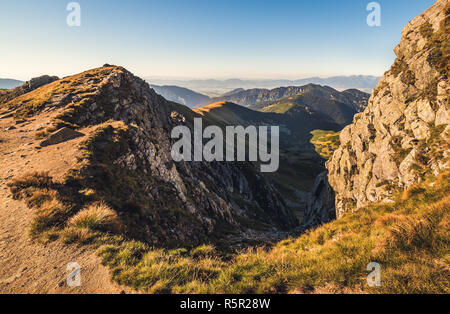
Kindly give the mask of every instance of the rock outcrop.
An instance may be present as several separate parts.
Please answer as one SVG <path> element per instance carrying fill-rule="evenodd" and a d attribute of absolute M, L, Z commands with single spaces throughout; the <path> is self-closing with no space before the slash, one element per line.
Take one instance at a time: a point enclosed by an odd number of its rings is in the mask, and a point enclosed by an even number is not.
<path fill-rule="evenodd" d="M 328 173 L 324 172 L 317 177 L 314 185 L 313 192 L 309 195 L 307 205 L 305 212 L 305 218 L 303 224 L 305 228 L 314 227 L 321 224 L 329 222 L 336 219 L 335 202 L 335 195 L 333 190 L 328 181 Z"/>
<path fill-rule="evenodd" d="M 39 77 L 34 78 L 26 82 L 20 86 L 10 90 L 8 90 L 3 94 L 0 95 L 0 104 L 5 103 L 13 99 L 22 95 L 30 92 L 45 85 L 54 82 L 60 78 L 53 76 L 44 75 Z"/>
<path fill-rule="evenodd" d="M 449 168 L 449 152 L 450 119 L 448 69 L 450 63 L 448 45 L 450 41 L 449 20 L 450 7 L 447 0 L 437 0 L 435 4 L 421 15 L 411 21 L 403 30 L 400 44 L 394 49 L 397 57 L 393 66 L 381 79 L 364 112 L 355 116 L 354 123 L 343 130 L 340 137 L 341 145 L 327 164 L 329 182 L 336 194 L 336 209 L 337 217 L 341 217 L 347 212 L 373 202 L 391 202 L 394 190 L 407 188 L 420 181 L 428 174 L 435 174 Z"/>

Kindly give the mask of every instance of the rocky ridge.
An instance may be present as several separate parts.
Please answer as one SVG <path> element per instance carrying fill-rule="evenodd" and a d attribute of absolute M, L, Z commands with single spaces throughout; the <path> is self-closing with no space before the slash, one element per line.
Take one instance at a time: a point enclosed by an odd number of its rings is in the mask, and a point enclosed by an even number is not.
<path fill-rule="evenodd" d="M 96 127 L 96 131 L 91 134 L 81 147 L 78 165 L 66 174 L 64 183 L 69 189 L 93 191 L 94 201 L 105 201 L 117 212 L 125 226 L 124 234 L 154 245 L 166 244 L 170 245 L 195 244 L 205 241 L 223 240 L 226 235 L 239 233 L 249 229 L 261 232 L 271 232 L 291 229 L 297 225 L 297 220 L 287 208 L 277 191 L 269 181 L 254 170 L 252 165 L 247 163 L 209 163 L 203 162 L 173 163 L 170 152 L 173 142 L 170 136 L 171 129 L 181 123 L 193 129 L 192 118 L 196 115 L 185 107 L 168 101 L 154 92 L 146 82 L 136 77 L 123 68 L 109 65 L 59 80 L 15 98 L 1 106 L 3 111 L 14 112 L 16 116 L 27 119 L 44 112 L 53 112 L 59 113 L 53 118 L 51 131 L 66 128 L 76 130 L 88 127 Z"/>

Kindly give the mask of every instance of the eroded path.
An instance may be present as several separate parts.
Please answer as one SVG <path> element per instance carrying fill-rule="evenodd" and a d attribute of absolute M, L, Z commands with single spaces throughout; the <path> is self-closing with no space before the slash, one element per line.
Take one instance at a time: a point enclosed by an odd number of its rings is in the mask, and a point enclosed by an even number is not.
<path fill-rule="evenodd" d="M 112 283 L 107 269 L 101 265 L 100 260 L 93 249 L 82 247 L 65 245 L 58 241 L 45 245 L 31 239 L 28 234 L 28 230 L 33 218 L 34 214 L 22 201 L 16 201 L 12 199 L 7 184 L 11 179 L 33 171 L 48 171 L 55 181 L 61 180 L 65 172 L 76 163 L 76 153 L 77 147 L 86 137 L 73 140 L 53 146 L 37 149 L 40 141 L 35 139 L 35 135 L 40 129 L 49 126 L 43 123 L 50 120 L 50 116 L 54 114 L 46 113 L 35 117 L 22 124 L 17 125 L 12 118 L 0 119 L 0 293 L 61 293 L 66 294 L 77 293 L 103 293 L 110 294 L 126 292 L 131 293 L 130 289 L 124 288 Z M 66 279 L 70 272 L 66 266 L 73 261 L 81 265 L 81 287 L 68 287 Z M 85 129 L 81 133 L 88 134 L 93 130 Z"/>

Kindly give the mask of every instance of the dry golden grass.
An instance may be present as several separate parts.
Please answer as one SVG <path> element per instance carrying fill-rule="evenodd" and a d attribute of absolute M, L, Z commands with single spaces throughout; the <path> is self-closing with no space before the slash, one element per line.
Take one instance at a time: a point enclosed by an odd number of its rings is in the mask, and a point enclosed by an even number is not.
<path fill-rule="evenodd" d="M 212 245 L 205 245 L 195 248 L 181 248 L 173 250 L 153 248 L 146 244 L 127 238 L 117 229 L 120 224 L 116 213 L 106 205 L 100 203 L 89 206 L 75 215 L 56 199 L 44 201 L 37 212 L 32 228 L 33 234 L 49 239 L 54 239 L 60 236 L 65 243 L 92 244 L 98 247 L 103 264 L 110 267 L 114 281 L 150 293 L 308 293 L 325 292 L 348 293 L 450 293 L 449 241 L 450 237 L 450 171 L 437 177 L 433 177 L 397 196 L 397 201 L 392 204 L 373 204 L 300 236 L 282 241 L 270 248 L 258 247 L 230 254 Z M 367 272 L 366 267 L 371 262 L 380 263 L 382 272 L 382 287 L 371 288 L 366 285 Z M 44 186 L 44 191 L 50 183 L 42 173 L 15 182 L 20 186 Z"/>
<path fill-rule="evenodd" d="M 107 245 L 101 248 L 100 253 L 104 264 L 112 268 L 113 278 L 120 283 L 151 293 L 313 293 L 319 292 L 346 293 L 449 293 L 449 218 L 450 199 L 448 195 L 450 174 L 448 173 L 412 188 L 408 200 L 399 195 L 397 203 L 386 205 L 371 205 L 341 219 L 322 226 L 299 237 L 283 241 L 271 248 L 253 248 L 231 255 L 224 261 L 220 256 L 220 251 L 208 246 L 187 250 L 182 249 L 171 251 L 152 249 L 138 242 Z M 366 285 L 367 265 L 372 262 L 378 262 L 382 268 L 382 287 L 371 288 Z"/>
<path fill-rule="evenodd" d="M 90 230 L 97 231 L 110 232 L 119 233 L 122 227 L 117 213 L 104 203 L 99 203 L 91 206 L 81 211 L 71 218 L 68 222 L 68 227 L 85 228 Z"/>
<path fill-rule="evenodd" d="M 92 230 L 86 227 L 71 227 L 64 229 L 61 233 L 61 237 L 64 243 L 68 244 L 77 243 L 84 244 L 88 244 L 92 242 L 95 238 L 96 235 L 92 232 Z"/>
<path fill-rule="evenodd" d="M 44 203 L 51 200 L 56 199 L 57 195 L 56 191 L 47 189 L 38 189 L 34 191 L 30 191 L 30 194 L 28 198 L 26 198 L 26 203 L 29 208 L 41 208 Z"/>
<path fill-rule="evenodd" d="M 18 178 L 13 179 L 8 185 L 9 186 L 14 198 L 17 199 L 22 198 L 21 193 L 31 187 L 36 188 L 42 189 L 49 188 L 52 184 L 52 180 L 48 173 L 49 172 L 30 172 Z"/>
<path fill-rule="evenodd" d="M 31 226 L 30 233 L 33 237 L 38 237 L 42 233 L 56 227 L 61 227 L 63 224 L 69 211 L 62 203 L 55 199 L 50 199 L 52 200 L 45 201 L 40 207 L 35 217 Z"/>
<path fill-rule="evenodd" d="M 30 92 L 19 96 L 5 103 L 0 105 L 1 108 L 7 108 L 11 110 L 16 110 L 15 117 L 20 118 L 29 116 L 37 113 L 57 99 L 59 100 L 53 104 L 61 106 L 67 106 L 70 102 L 70 97 L 65 101 L 59 101 L 66 96 L 78 96 L 83 101 L 87 101 L 95 95 L 95 90 L 108 82 L 98 78 L 104 77 L 112 73 L 118 73 L 124 70 L 120 67 L 103 67 L 94 69 L 50 83 Z M 72 103 L 72 107 L 77 105 Z"/>

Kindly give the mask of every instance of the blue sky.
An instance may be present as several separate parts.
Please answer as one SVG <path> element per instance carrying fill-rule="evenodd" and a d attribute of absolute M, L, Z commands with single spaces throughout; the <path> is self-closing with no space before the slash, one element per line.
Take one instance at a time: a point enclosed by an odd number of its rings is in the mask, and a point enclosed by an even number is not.
<path fill-rule="evenodd" d="M 350 75 L 355 74 L 380 75 L 392 64 L 395 57 L 393 49 L 399 41 L 402 28 L 413 18 L 433 4 L 433 0 L 379 0 L 382 11 L 381 27 L 370 28 L 366 23 L 366 6 L 372 0 L 272 0 L 107 0 L 79 0 L 81 7 L 81 27 L 71 28 L 66 25 L 66 5 L 71 1 L 59 0 L 0 0 L 0 76 L 24 79 L 43 74 L 63 76 L 80 72 L 107 63 L 122 65 L 139 76 L 201 78 L 299 78 L 310 76 Z"/>

